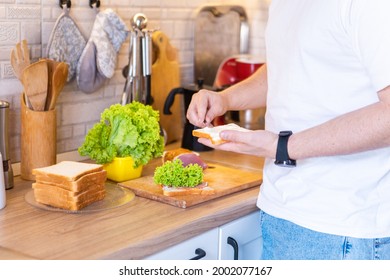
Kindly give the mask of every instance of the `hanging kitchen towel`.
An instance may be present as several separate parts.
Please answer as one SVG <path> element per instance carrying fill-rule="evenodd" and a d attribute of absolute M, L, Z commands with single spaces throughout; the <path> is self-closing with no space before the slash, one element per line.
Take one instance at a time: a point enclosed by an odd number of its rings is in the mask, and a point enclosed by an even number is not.
<path fill-rule="evenodd" d="M 104 84 L 105 80 L 111 78 L 114 74 L 118 52 L 122 44 L 127 37 L 129 32 L 125 24 L 119 16 L 111 9 L 107 9 L 98 13 L 95 20 L 90 37 L 78 63 L 77 70 L 77 80 L 79 89 L 87 93 L 94 92 Z"/>
<path fill-rule="evenodd" d="M 76 72 L 77 64 L 81 54 L 86 44 L 86 40 L 83 36 L 76 24 L 69 14 L 70 9 L 64 9 L 64 11 L 57 20 L 50 36 L 49 41 L 47 46 L 46 57 L 58 61 L 62 61 L 68 63 L 68 76 L 67 81 L 69 82 L 75 76 Z"/>

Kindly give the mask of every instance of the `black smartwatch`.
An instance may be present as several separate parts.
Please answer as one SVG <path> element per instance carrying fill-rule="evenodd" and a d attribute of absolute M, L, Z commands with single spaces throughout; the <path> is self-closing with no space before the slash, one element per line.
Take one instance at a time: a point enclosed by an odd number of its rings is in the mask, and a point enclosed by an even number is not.
<path fill-rule="evenodd" d="M 276 158 L 274 163 L 279 166 L 286 167 L 295 167 L 296 165 L 296 160 L 290 159 L 288 153 L 287 145 L 289 137 L 293 134 L 292 131 L 281 131 L 279 134 L 278 144 L 277 145 Z"/>

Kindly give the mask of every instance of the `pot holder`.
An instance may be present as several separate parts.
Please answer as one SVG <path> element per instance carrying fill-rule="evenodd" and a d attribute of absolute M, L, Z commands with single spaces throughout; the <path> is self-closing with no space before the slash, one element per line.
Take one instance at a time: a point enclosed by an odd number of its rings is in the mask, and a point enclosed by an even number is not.
<path fill-rule="evenodd" d="M 80 90 L 88 93 L 95 91 L 103 85 L 105 80 L 111 78 L 114 74 L 118 52 L 122 44 L 127 37 L 129 32 L 125 24 L 119 16 L 111 9 L 106 9 L 96 15 L 90 38 L 79 60 L 77 68 L 77 80 Z"/>
<path fill-rule="evenodd" d="M 77 68 L 77 64 L 82 52 L 86 45 L 86 41 L 76 24 L 69 14 L 69 9 L 64 9 L 64 11 L 59 17 L 56 22 L 50 37 L 47 47 L 47 52 L 46 56 L 51 59 L 58 61 L 62 61 L 68 63 L 68 76 L 67 81 L 72 80 L 76 73 Z"/>

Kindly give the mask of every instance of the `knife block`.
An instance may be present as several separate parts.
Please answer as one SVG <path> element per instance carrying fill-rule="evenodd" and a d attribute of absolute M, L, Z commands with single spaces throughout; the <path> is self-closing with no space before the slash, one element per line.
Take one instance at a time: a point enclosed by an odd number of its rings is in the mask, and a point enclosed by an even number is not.
<path fill-rule="evenodd" d="M 35 176 L 31 174 L 33 169 L 52 165 L 56 164 L 56 109 L 45 111 L 36 111 L 29 109 L 26 105 L 22 93 L 21 104 L 21 178 L 27 180 L 35 180 Z"/>

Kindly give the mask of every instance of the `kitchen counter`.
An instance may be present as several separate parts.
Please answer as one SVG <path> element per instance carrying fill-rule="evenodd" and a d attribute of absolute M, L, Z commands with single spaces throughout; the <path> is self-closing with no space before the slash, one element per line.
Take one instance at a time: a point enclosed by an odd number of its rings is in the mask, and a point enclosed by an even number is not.
<path fill-rule="evenodd" d="M 25 194 L 31 189 L 32 181 L 25 181 L 16 176 L 14 189 L 7 190 L 7 206 L 0 213 L 0 259 L 140 259 L 243 216 L 257 210 L 256 203 L 259 187 L 255 187 L 206 202 L 184 209 L 136 196 L 131 202 L 117 208 L 96 212 L 73 214 L 43 210 L 33 207 L 25 201 Z M 231 166 L 243 167 L 261 172 L 263 160 L 258 157 L 214 150 L 201 153 L 201 157 L 207 162 L 214 162 Z M 151 168 L 162 159 L 155 159 L 145 167 L 143 172 L 152 172 Z M 167 150 L 177 145 L 167 145 Z"/>

